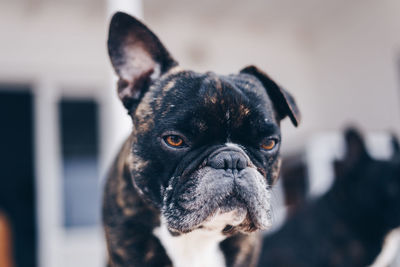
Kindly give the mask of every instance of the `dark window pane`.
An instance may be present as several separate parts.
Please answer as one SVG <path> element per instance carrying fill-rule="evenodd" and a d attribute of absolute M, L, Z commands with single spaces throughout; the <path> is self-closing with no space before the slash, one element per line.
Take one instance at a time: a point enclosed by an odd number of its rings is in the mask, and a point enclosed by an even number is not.
<path fill-rule="evenodd" d="M 98 154 L 99 150 L 98 145 L 98 108 L 97 103 L 91 100 L 62 100 L 59 105 L 60 117 L 60 127 L 62 147 L 63 178 L 64 188 L 64 222 L 66 227 L 96 225 L 99 221 L 100 206 L 98 178 Z"/>
<path fill-rule="evenodd" d="M 28 88 L 16 88 L 16 86 L 0 86 L 0 164 L 1 168 L 0 181 L 0 210 L 3 215 L 7 217 L 11 224 L 12 234 L 14 260 L 17 267 L 31 267 L 36 266 L 36 229 L 34 171 L 33 144 L 33 97 Z"/>

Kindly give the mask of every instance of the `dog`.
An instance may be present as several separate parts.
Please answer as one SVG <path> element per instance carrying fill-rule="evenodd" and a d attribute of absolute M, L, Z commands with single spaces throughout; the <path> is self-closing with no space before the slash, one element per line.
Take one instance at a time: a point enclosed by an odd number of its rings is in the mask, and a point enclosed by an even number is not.
<path fill-rule="evenodd" d="M 302 207 L 287 221 L 279 231 L 264 238 L 259 267 L 284 267 L 288 266 L 301 267 L 363 267 L 371 265 L 381 251 L 386 235 L 392 230 L 400 226 L 400 149 L 398 141 L 393 137 L 393 157 L 387 160 L 375 160 L 368 153 L 362 137 L 356 129 L 348 129 L 345 134 L 345 140 L 347 151 L 344 159 L 334 163 L 335 175 L 335 181 L 331 189 L 321 198 Z"/>
<path fill-rule="evenodd" d="M 124 13 L 118 12 L 111 19 L 108 42 L 108 50 L 112 65 L 119 78 L 117 85 L 118 96 L 132 120 L 133 126 L 132 132 L 120 151 L 109 173 L 105 186 L 103 204 L 103 221 L 108 250 L 108 266 L 255 266 L 261 243 L 258 230 L 268 229 L 271 223 L 270 188 L 279 175 L 280 163 L 279 151 L 281 140 L 280 121 L 288 116 L 296 127 L 300 121 L 300 113 L 293 97 L 254 65 L 244 68 L 238 74 L 218 75 L 212 72 L 200 73 L 180 68 L 160 41 L 147 27 L 136 19 Z"/>

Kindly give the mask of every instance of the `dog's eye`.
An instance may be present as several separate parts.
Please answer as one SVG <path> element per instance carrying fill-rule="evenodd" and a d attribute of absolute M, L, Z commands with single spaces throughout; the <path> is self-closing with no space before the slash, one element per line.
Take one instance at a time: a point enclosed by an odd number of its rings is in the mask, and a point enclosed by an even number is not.
<path fill-rule="evenodd" d="M 180 148 L 185 146 L 185 144 L 183 140 L 180 136 L 176 135 L 168 135 L 163 138 L 166 144 L 172 147 L 176 148 Z"/>
<path fill-rule="evenodd" d="M 277 144 L 277 140 L 275 139 L 267 139 L 261 144 L 261 148 L 268 151 L 272 150 L 276 145 Z"/>

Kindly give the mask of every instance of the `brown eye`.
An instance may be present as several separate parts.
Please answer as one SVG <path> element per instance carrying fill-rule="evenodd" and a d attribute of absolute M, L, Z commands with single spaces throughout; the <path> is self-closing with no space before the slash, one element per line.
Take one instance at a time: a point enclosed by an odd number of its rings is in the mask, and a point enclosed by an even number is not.
<path fill-rule="evenodd" d="M 168 145 L 175 148 L 183 147 L 184 146 L 184 142 L 182 138 L 176 135 L 169 135 L 164 137 L 164 140 L 166 143 Z"/>
<path fill-rule="evenodd" d="M 276 141 L 275 139 L 268 139 L 264 141 L 261 145 L 261 147 L 265 150 L 271 150 L 275 147 L 277 142 Z"/>

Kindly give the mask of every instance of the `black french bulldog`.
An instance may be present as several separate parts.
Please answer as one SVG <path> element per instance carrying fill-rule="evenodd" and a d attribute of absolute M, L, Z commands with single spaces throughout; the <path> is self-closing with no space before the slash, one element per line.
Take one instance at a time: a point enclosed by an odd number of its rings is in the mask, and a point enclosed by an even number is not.
<path fill-rule="evenodd" d="M 331 189 L 319 199 L 300 208 L 279 231 L 264 239 L 259 267 L 364 267 L 371 265 L 382 249 L 384 238 L 393 229 L 400 226 L 400 149 L 398 141 L 393 137 L 393 157 L 388 160 L 375 160 L 367 152 L 366 147 L 360 134 L 355 129 L 347 129 L 345 136 L 347 151 L 344 159 L 335 163 L 335 181 Z"/>
<path fill-rule="evenodd" d="M 211 72 L 201 73 L 181 69 L 156 36 L 145 25 L 125 13 L 116 13 L 111 20 L 108 43 L 109 57 L 118 76 L 118 95 L 132 119 L 133 125 L 132 133 L 121 149 L 106 182 L 103 206 L 103 219 L 109 255 L 109 266 L 255 266 L 260 246 L 260 236 L 254 231 L 268 228 L 271 222 L 270 187 L 278 177 L 280 166 L 279 148 L 281 140 L 280 121 L 288 115 L 296 127 L 300 117 L 298 109 L 291 95 L 280 87 L 264 73 L 253 66 L 246 67 L 237 74 L 219 75 Z"/>

